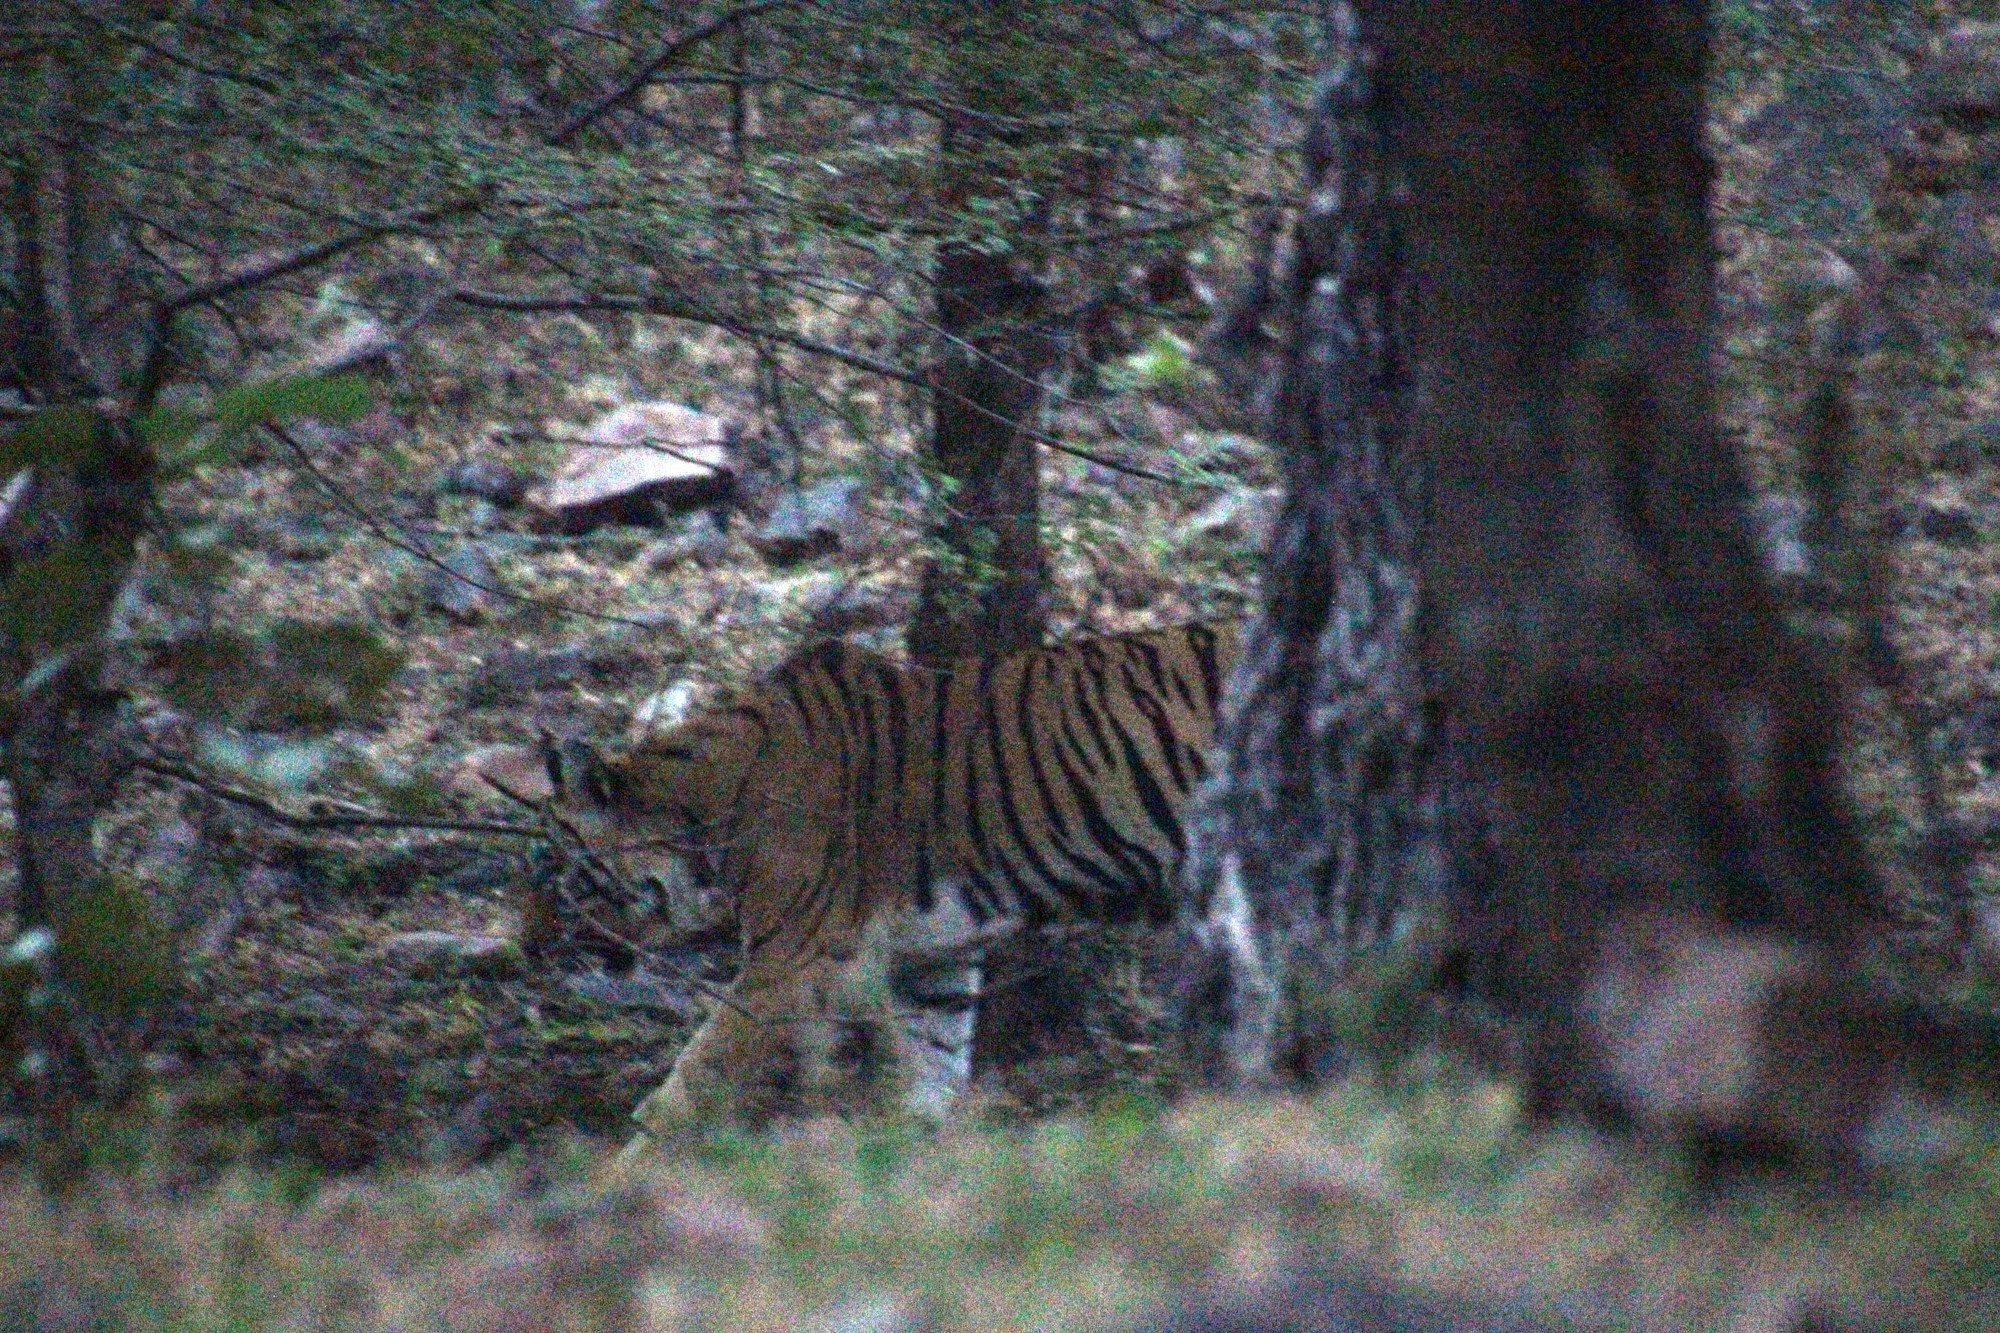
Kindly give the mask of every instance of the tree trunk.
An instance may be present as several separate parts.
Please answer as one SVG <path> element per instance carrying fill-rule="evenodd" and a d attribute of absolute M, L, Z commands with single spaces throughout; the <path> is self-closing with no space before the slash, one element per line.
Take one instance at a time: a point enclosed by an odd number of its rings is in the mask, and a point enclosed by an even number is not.
<path fill-rule="evenodd" d="M 155 460 L 118 398 L 136 362 L 130 275 L 102 170 L 93 170 L 94 143 L 74 85 L 95 86 L 52 57 L 44 73 L 42 135 L 13 165 L 8 193 L 15 370 L 35 414 L 0 442 L 0 736 L 0 768 L 12 800 L 18 892 L 12 907 L 17 928 L 48 927 L 54 933 L 42 1003 L 28 1012 L 29 1032 L 0 1034 L 40 1054 L 36 1089 L 52 1144 L 67 1142 L 67 1109 L 80 1097 L 121 1094 L 129 1089 L 134 1036 L 164 981 L 158 938 L 137 888 L 108 879 L 93 847 L 94 824 L 114 795 L 129 755 L 117 731 L 116 699 L 101 688 L 102 636 L 134 564 L 152 500 Z"/>
<path fill-rule="evenodd" d="M 1046 293 L 1038 270 L 1037 218 L 1016 218 L 1009 234 L 992 241 L 946 241 L 937 248 L 933 283 L 940 356 L 933 374 L 931 464 L 945 487 L 945 519 L 935 535 L 939 550 L 927 564 L 908 638 L 913 658 L 930 663 L 1041 646 L 1047 568 L 1040 536 L 1039 447 L 1032 438 L 1045 375 L 1055 363 L 1056 343 L 1045 326 Z M 1015 112 L 1011 90 L 996 84 L 965 89 L 968 112 L 945 122 L 942 135 L 943 205 L 962 211 L 978 196 L 1005 198 L 1012 158 L 1021 146 L 994 125 Z M 1011 20 L 980 7 L 960 18 L 970 26 L 970 40 L 998 41 Z"/>
<path fill-rule="evenodd" d="M 1039 446 L 1032 437 L 1043 394 L 1042 378 L 1055 365 L 1057 346 L 1047 327 L 1046 292 L 1039 273 L 1038 216 L 1018 218 L 1001 245 L 951 241 L 939 245 L 934 268 L 935 315 L 941 352 L 934 372 L 930 464 L 945 488 L 945 510 L 908 632 L 908 648 L 917 662 L 939 667 L 964 657 L 1029 650 L 1044 643 L 1047 568 L 1040 530 Z M 1027 1064 L 1041 1053 L 1072 1050 L 1089 1039 L 1077 1018 L 1088 983 L 1034 938 L 1015 938 L 989 947 L 972 1063 L 977 1071 Z M 1005 198 L 1014 157 L 1024 145 L 995 125 L 1018 110 L 1016 93 L 1001 79 L 974 80 L 962 91 L 969 113 L 944 125 L 942 135 L 943 204 L 952 211 L 964 211 L 976 196 Z M 968 41 L 997 43 L 1020 18 L 1000 6 L 970 5 L 953 17 Z"/>
<path fill-rule="evenodd" d="M 909 635 L 909 649 L 919 661 L 939 662 L 986 652 L 1012 652 L 1042 644 L 1047 567 L 1040 539 L 1039 450 L 1030 433 L 1041 401 L 1041 377 L 1053 364 L 1053 342 L 1039 325 L 1044 297 L 1041 283 L 1014 254 L 985 252 L 966 244 L 946 244 L 939 249 L 935 275 L 937 322 L 944 347 L 935 376 L 931 460 L 937 476 L 944 479 L 946 516 L 936 538 L 943 552 L 928 561 Z"/>
<path fill-rule="evenodd" d="M 1219 326 L 1212 345 L 1240 365 L 1260 352 L 1242 344 L 1275 294 L 1297 339 L 1276 393 L 1272 428 L 1286 473 L 1286 500 L 1273 530 L 1259 613 L 1249 628 L 1220 731 L 1215 771 L 1191 810 L 1189 882 L 1216 970 L 1199 982 L 1227 1014 L 1224 1049 L 1204 1049 L 1199 1063 L 1259 1081 L 1280 1069 L 1312 1073 L 1333 1057 L 1295 1017 L 1280 1023 L 1280 999 L 1332 981 L 1355 952 L 1397 934 L 1440 892 L 1432 755 L 1416 658 L 1418 494 L 1408 446 L 1407 281 L 1389 140 L 1391 109 L 1379 85 L 1380 46 L 1342 5 L 1329 32 L 1332 61 L 1306 145 L 1306 198 L 1292 272 L 1260 277 L 1287 284 L 1281 293 L 1260 292 Z"/>
<path fill-rule="evenodd" d="M 1767 1016 L 1808 990 L 1831 997 L 1880 901 L 1876 880 L 1834 765 L 1845 683 L 1779 616 L 1748 533 L 1748 487 L 1716 427 L 1709 361 L 1713 276 L 1703 124 L 1704 6 L 1684 0 L 1621 7 L 1525 0 L 1383 0 L 1340 7 L 1345 63 L 1318 111 L 1277 434 L 1295 490 L 1274 556 L 1270 604 L 1238 681 L 1195 899 L 1214 969 L 1198 993 L 1221 1005 L 1222 1050 L 1238 1075 L 1258 1076 L 1273 1058 L 1267 1025 L 1300 921 L 1335 963 L 1430 905 L 1459 982 L 1510 1024 L 1538 1108 L 1729 1121 L 1744 1105 L 1690 1107 L 1659 1091 L 1632 1023 L 1722 1019 L 1658 1011 L 1719 957 L 1718 991 Z M 1800 1131 L 1842 1138 L 1856 1125 L 1831 1113 Z M 1272 688 L 1288 667 L 1311 684 Z M 1420 488 L 1422 530 L 1406 522 Z"/>

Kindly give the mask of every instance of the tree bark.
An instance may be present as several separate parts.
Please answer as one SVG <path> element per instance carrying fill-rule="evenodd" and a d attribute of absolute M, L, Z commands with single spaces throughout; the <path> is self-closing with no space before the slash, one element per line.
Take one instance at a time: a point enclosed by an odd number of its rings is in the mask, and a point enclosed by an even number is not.
<path fill-rule="evenodd" d="M 1030 132 L 1016 127 L 1026 93 L 1011 69 L 991 66 L 990 52 L 1004 51 L 1034 25 L 1034 12 L 977 2 L 952 13 L 945 25 L 969 54 L 959 110 L 947 112 L 940 129 L 940 203 L 947 214 L 978 220 L 980 200 L 1003 213 L 984 224 L 994 235 L 943 241 L 935 255 L 933 285 L 939 356 L 933 373 L 930 463 L 945 488 L 945 516 L 935 536 L 938 550 L 927 563 L 908 637 L 912 657 L 930 663 L 1041 646 L 1047 573 L 1040 533 L 1039 449 L 1032 436 L 1046 375 L 1056 360 L 1056 340 L 1049 334 L 1039 232 L 1046 223 L 1047 201 L 1024 210 L 1014 201 Z"/>
<path fill-rule="evenodd" d="M 1709 360 L 1713 275 L 1703 123 L 1705 7 L 1687 0 L 1617 7 L 1529 0 L 1383 0 L 1337 7 L 1344 59 L 1318 109 L 1276 432 L 1294 490 L 1273 556 L 1273 591 L 1236 686 L 1192 900 L 1210 969 L 1194 982 L 1229 1069 L 1255 1079 L 1273 1063 L 1269 1024 L 1302 932 L 1336 966 L 1413 914 L 1435 921 L 1457 984 L 1510 1023 L 1536 1107 L 1643 1117 L 1659 1109 L 1623 1023 L 1720 950 L 1749 1009 L 1801 978 L 1833 989 L 1879 909 L 1878 877 L 1859 837 L 1834 762 L 1847 682 L 1783 621 L 1753 550 L 1745 479 L 1716 427 Z"/>
<path fill-rule="evenodd" d="M 947 487 L 944 522 L 935 536 L 944 553 L 928 561 L 908 639 L 913 657 L 930 662 L 1038 647 L 1043 637 L 1046 564 L 1040 536 L 1039 448 L 1030 434 L 1041 399 L 1041 377 L 1054 365 L 1053 341 L 1039 323 L 1045 311 L 1041 281 L 1013 251 L 995 252 L 958 242 L 939 248 L 935 269 L 936 317 L 943 348 L 936 371 L 930 462 Z"/>
<path fill-rule="evenodd" d="M 40 1054 L 35 1096 L 53 1143 L 67 1142 L 69 1109 L 80 1098 L 123 1095 L 130 1085 L 133 1028 L 120 1031 L 102 1023 L 143 1020 L 162 980 L 157 938 L 138 890 L 105 876 L 93 845 L 96 819 L 110 804 L 130 757 L 117 728 L 116 698 L 101 687 L 102 636 L 136 560 L 153 493 L 155 455 L 131 425 L 130 404 L 116 401 L 135 363 L 132 310 L 122 303 L 134 289 L 102 171 L 94 171 L 88 119 L 74 97 L 77 74 L 51 55 L 44 79 L 41 134 L 13 165 L 8 199 L 17 375 L 35 413 L 0 447 L 0 767 L 12 799 L 18 890 L 12 908 L 17 928 L 49 927 L 55 947 L 46 967 L 51 997 L 29 1014 L 29 1032 L 0 1034 Z"/>
<path fill-rule="evenodd" d="M 1237 367 L 1261 355 L 1251 340 L 1274 298 L 1294 341 L 1276 392 L 1271 428 L 1285 470 L 1286 498 L 1273 530 L 1259 612 L 1248 630 L 1219 735 L 1216 770 L 1191 809 L 1189 881 L 1211 971 L 1197 982 L 1226 1016 L 1223 1048 L 1204 1043 L 1199 1062 L 1213 1075 L 1224 1065 L 1257 1082 L 1279 1069 L 1308 1073 L 1333 1057 L 1295 1019 L 1281 1023 L 1281 998 L 1303 986 L 1329 984 L 1355 953 L 1404 931 L 1441 890 L 1430 735 L 1416 653 L 1420 496 L 1409 450 L 1408 288 L 1396 167 L 1389 155 L 1393 109 L 1380 84 L 1381 41 L 1343 4 L 1330 25 L 1331 61 L 1305 147 L 1305 199 L 1291 272 L 1275 275 L 1216 328 L 1211 350 Z"/>

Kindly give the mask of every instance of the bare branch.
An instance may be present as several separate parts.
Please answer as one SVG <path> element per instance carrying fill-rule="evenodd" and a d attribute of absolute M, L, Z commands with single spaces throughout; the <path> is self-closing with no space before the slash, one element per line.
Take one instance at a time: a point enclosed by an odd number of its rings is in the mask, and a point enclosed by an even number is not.
<path fill-rule="evenodd" d="M 252 810 L 266 818 L 292 828 L 308 830 L 373 829 L 537 838 L 545 836 L 546 830 L 541 825 L 487 820 L 461 820 L 389 815 L 375 812 L 354 811 L 303 813 L 289 810 L 263 795 L 232 785 L 196 764 L 155 748 L 151 754 L 137 757 L 134 763 L 141 769 L 188 784 L 223 801 Z"/>
<path fill-rule="evenodd" d="M 928 392 L 941 393 L 991 416 L 991 409 L 935 385 L 929 377 L 873 356 L 782 329 L 755 326 L 722 312 L 653 297 L 601 295 L 552 297 L 524 296 L 468 289 L 457 292 L 454 299 L 471 307 L 523 314 L 534 313 L 608 311 L 649 314 L 708 325 L 750 340 L 776 343 Z M 1180 485 L 1177 479 L 1165 473 L 1103 455 L 1017 423 L 1011 423 L 1021 435 L 1037 445 L 1133 477 L 1171 486 Z"/>
<path fill-rule="evenodd" d="M 924 377 L 902 366 L 850 349 L 779 329 L 755 326 L 721 311 L 656 296 L 622 296 L 602 294 L 545 297 L 463 289 L 455 294 L 455 299 L 470 307 L 522 314 L 568 312 L 613 311 L 648 314 L 706 325 L 749 339 L 775 341 L 877 376 L 927 390 L 931 386 Z"/>
<path fill-rule="evenodd" d="M 391 235 L 419 228 L 478 208 L 491 196 L 489 191 L 481 191 L 469 196 L 397 217 L 360 225 L 325 240 L 265 259 L 211 281 L 190 288 L 158 304 L 153 314 L 144 369 L 133 401 L 140 408 L 150 405 L 164 378 L 172 321 L 182 312 L 194 306 L 214 302 L 326 263 L 349 251 Z"/>
<path fill-rule="evenodd" d="M 530 596 L 474 579 L 455 569 L 426 548 L 403 537 L 340 487 L 314 460 L 304 445 L 280 425 L 266 422 L 265 429 L 287 447 L 300 467 L 322 492 L 363 525 L 376 538 L 473 589 L 510 601 L 562 614 L 657 632 L 662 626 L 627 617 Z"/>
<path fill-rule="evenodd" d="M 548 145 L 556 147 L 562 146 L 609 112 L 638 95 L 660 70 L 700 43 L 749 18 L 793 5 L 797 0 L 761 0 L 732 10 L 672 40 L 648 58 L 638 63 L 620 83 L 572 115 L 570 119 L 548 136 Z"/>
<path fill-rule="evenodd" d="M 82 19 L 175 65 L 214 80 L 241 84 L 272 96 L 278 96 L 282 90 L 273 82 L 245 72 L 208 65 L 125 26 L 77 0 L 59 0 L 63 7 Z"/>

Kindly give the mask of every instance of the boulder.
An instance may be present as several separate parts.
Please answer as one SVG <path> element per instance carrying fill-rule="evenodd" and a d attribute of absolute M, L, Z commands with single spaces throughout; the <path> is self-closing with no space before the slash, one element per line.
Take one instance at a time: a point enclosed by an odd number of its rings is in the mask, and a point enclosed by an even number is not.
<path fill-rule="evenodd" d="M 752 545 L 770 563 L 783 567 L 834 553 L 855 533 L 861 518 L 859 502 L 864 486 L 857 478 L 836 478 L 798 490 L 784 497 L 751 538 Z"/>
<path fill-rule="evenodd" d="M 541 530 L 577 535 L 609 523 L 657 527 L 670 515 L 730 502 L 737 488 L 729 454 L 741 430 L 736 422 L 670 402 L 653 401 L 623 405 L 589 425 L 549 482 L 531 489 L 525 497 Z"/>

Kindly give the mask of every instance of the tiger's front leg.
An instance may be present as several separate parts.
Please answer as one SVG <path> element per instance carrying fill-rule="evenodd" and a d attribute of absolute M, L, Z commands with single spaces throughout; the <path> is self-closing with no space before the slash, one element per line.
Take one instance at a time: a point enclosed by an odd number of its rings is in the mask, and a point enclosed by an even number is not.
<path fill-rule="evenodd" d="M 817 957 L 774 945 L 752 953 L 737 983 L 680 1053 L 667 1080 L 633 1112 L 643 1132 L 627 1152 L 641 1152 L 649 1139 L 668 1138 L 696 1125 L 720 1123 L 759 1124 L 779 1116 L 875 1109 L 894 1097 L 911 1116 L 941 1121 L 969 1086 L 974 1027 L 983 978 L 977 929 L 956 911 L 883 913 L 860 941 L 822 942 Z"/>
<path fill-rule="evenodd" d="M 899 965 L 892 976 L 891 993 L 896 1062 L 902 1083 L 902 1105 L 910 1115 L 933 1122 L 942 1121 L 969 1088 L 977 1009 L 984 982 L 984 967 L 977 962 L 961 961 L 943 964 Z"/>
<path fill-rule="evenodd" d="M 761 1124 L 785 1113 L 811 1109 L 814 1093 L 824 1085 L 828 1054 L 841 1040 L 829 995 L 839 987 L 845 963 L 831 958 L 813 961 L 752 957 L 739 978 L 680 1053 L 664 1083 L 642 1101 L 632 1116 L 646 1134 L 662 1139 L 704 1124 Z"/>

